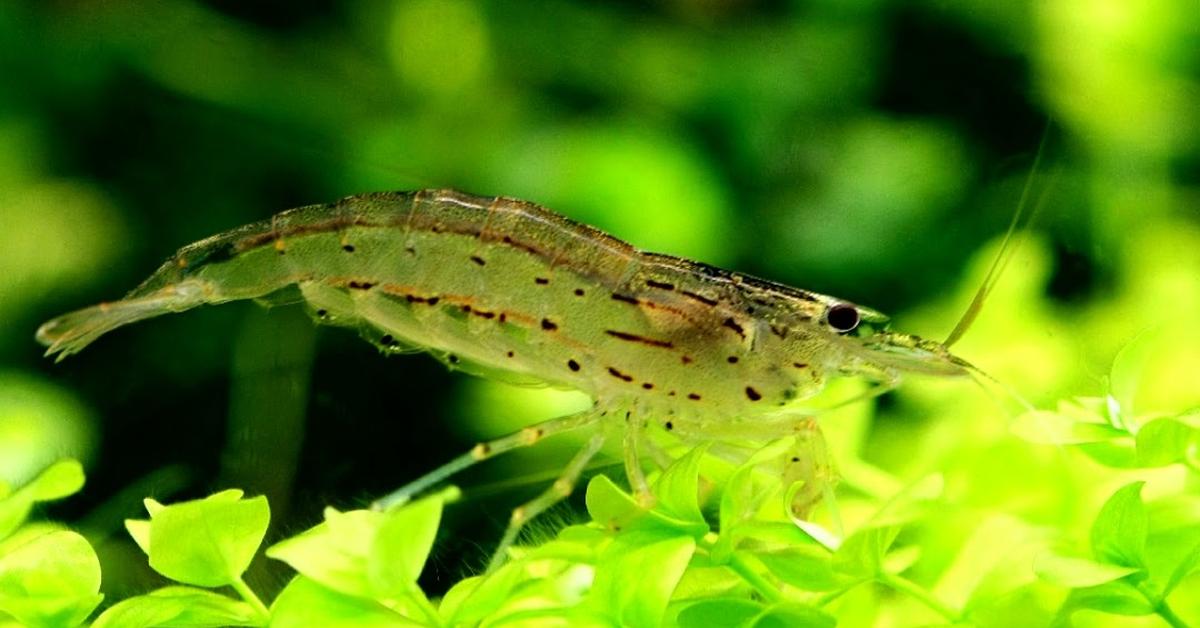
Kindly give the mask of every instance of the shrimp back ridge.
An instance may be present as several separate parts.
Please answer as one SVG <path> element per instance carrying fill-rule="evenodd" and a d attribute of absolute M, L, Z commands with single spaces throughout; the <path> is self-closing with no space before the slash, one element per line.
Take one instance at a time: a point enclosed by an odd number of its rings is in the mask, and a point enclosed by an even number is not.
<path fill-rule="evenodd" d="M 598 400 L 630 399 L 643 408 L 746 418 L 817 393 L 831 374 L 858 374 L 891 379 L 897 369 L 959 375 L 963 368 L 939 344 L 882 330 L 885 316 L 845 301 L 670 256 L 643 252 L 616 238 L 528 202 L 441 190 L 354 195 L 332 204 L 300 207 L 185 247 L 123 299 L 67 314 L 42 325 L 36 337 L 60 358 L 78 352 L 101 335 L 121 325 L 171 312 L 240 299 L 304 300 L 317 322 L 354 328 L 387 353 L 425 349 L 454 368 L 509 381 L 576 387 Z"/>

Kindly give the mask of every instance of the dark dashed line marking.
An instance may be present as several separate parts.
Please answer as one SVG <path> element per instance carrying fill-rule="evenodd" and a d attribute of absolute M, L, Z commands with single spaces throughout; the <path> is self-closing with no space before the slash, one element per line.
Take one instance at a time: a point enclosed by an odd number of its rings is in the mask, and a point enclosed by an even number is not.
<path fill-rule="evenodd" d="M 541 285 L 548 285 L 550 282 L 549 278 L 537 277 L 534 280 L 536 284 Z"/>
<path fill-rule="evenodd" d="M 610 366 L 611 367 L 607 367 L 608 372 L 613 376 L 624 381 L 629 382 L 633 381 L 633 377 L 629 375 L 623 373 L 615 368 Z"/>
<path fill-rule="evenodd" d="M 795 368 L 803 370 L 804 369 L 808 367 L 808 363 L 795 362 L 791 365 Z"/>
<path fill-rule="evenodd" d="M 548 331 L 554 331 L 558 329 L 558 325 L 554 322 L 547 318 L 543 318 L 541 322 L 541 329 Z"/>
<path fill-rule="evenodd" d="M 722 323 L 723 327 L 729 328 L 739 335 L 743 339 L 746 337 L 744 329 L 741 325 L 739 325 L 732 317 L 728 318 Z"/>
<path fill-rule="evenodd" d="M 684 290 L 679 293 L 692 299 L 710 306 L 714 306 L 718 305 L 719 301 L 694 292 Z"/>
<path fill-rule="evenodd" d="M 668 349 L 673 348 L 673 343 L 666 341 L 648 338 L 625 332 L 613 330 L 606 330 L 605 333 L 611 336 L 622 340 L 644 344 L 651 346 Z"/>
<path fill-rule="evenodd" d="M 671 291 L 675 290 L 675 285 L 670 283 L 656 281 L 654 280 L 646 280 L 646 284 L 651 287 L 666 290 Z"/>
<path fill-rule="evenodd" d="M 486 261 L 482 258 L 473 254 L 470 258 L 471 261 L 480 266 L 486 265 Z"/>
<path fill-rule="evenodd" d="M 481 317 L 485 319 L 491 319 L 495 318 L 496 314 L 494 312 L 478 310 L 474 310 L 472 313 L 477 316 Z"/>
<path fill-rule="evenodd" d="M 364 281 L 363 282 L 351 280 L 348 284 L 348 287 L 352 289 L 363 290 L 368 290 L 375 286 L 376 284 L 372 282 Z"/>
<path fill-rule="evenodd" d="M 758 401 L 762 399 L 762 396 L 757 390 L 750 386 L 747 386 L 745 389 L 746 396 L 752 401 Z"/>
<path fill-rule="evenodd" d="M 639 299 L 629 296 L 618 293 L 613 293 L 611 299 L 624 302 L 634 305 L 639 305 L 642 303 Z"/>
<path fill-rule="evenodd" d="M 421 303 L 431 305 L 435 305 L 441 300 L 436 296 L 426 298 L 406 293 L 405 298 L 409 303 Z"/>
<path fill-rule="evenodd" d="M 574 359 L 570 359 L 567 363 L 568 367 L 571 371 L 578 372 L 581 368 L 580 364 Z"/>

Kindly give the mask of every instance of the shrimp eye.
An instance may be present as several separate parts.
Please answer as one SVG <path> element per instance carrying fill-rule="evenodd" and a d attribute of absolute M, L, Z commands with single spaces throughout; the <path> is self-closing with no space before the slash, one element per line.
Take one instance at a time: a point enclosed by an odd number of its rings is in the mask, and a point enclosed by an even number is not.
<path fill-rule="evenodd" d="M 854 330 L 858 325 L 860 321 L 859 313 L 855 307 L 847 304 L 838 304 L 831 307 L 827 312 L 826 319 L 829 324 L 832 328 L 840 333 L 845 333 Z"/>

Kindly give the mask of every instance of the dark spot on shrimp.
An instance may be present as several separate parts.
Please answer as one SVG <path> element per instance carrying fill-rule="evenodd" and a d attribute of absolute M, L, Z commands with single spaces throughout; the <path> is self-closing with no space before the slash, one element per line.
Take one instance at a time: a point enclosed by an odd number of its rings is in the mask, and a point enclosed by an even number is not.
<path fill-rule="evenodd" d="M 687 355 L 683 355 L 682 357 L 681 355 L 681 363 L 686 365 L 691 363 L 694 361 L 692 357 Z"/>
<path fill-rule="evenodd" d="M 722 326 L 730 329 L 737 333 L 740 337 L 745 338 L 745 332 L 743 327 L 739 324 L 731 317 L 726 319 L 722 324 Z"/>
<path fill-rule="evenodd" d="M 406 253 L 416 256 L 416 250 L 414 247 L 410 246 L 406 246 L 404 249 Z"/>
<path fill-rule="evenodd" d="M 675 285 L 670 283 L 656 281 L 654 280 L 646 280 L 646 284 L 651 287 L 666 290 L 671 291 L 675 290 Z"/>
<path fill-rule="evenodd" d="M 719 301 L 694 292 L 684 290 L 679 292 L 684 296 L 699 302 L 710 306 L 714 306 L 718 305 Z"/>
<path fill-rule="evenodd" d="M 365 290 L 369 290 L 377 284 L 371 282 L 365 281 L 358 281 L 352 280 L 348 283 L 348 287 L 352 289 Z"/>
<path fill-rule="evenodd" d="M 506 355 L 509 358 L 513 358 L 515 355 L 515 353 L 511 350 L 507 352 Z"/>
<path fill-rule="evenodd" d="M 460 362 L 460 358 L 454 354 L 447 354 L 447 360 L 452 364 L 457 364 Z"/>
<path fill-rule="evenodd" d="M 795 456 L 791 458 L 791 462 L 796 463 L 800 461 L 800 458 Z"/>
<path fill-rule="evenodd" d="M 701 400 L 701 396 L 699 394 L 693 393 L 689 393 L 687 396 L 688 399 L 697 401 Z"/>
<path fill-rule="evenodd" d="M 540 277 L 536 277 L 534 281 L 539 285 L 548 285 L 550 282 L 549 278 Z"/>
<path fill-rule="evenodd" d="M 762 395 L 754 388 L 748 385 L 745 389 L 746 396 L 752 401 L 758 401 L 762 399 Z"/>
<path fill-rule="evenodd" d="M 350 244 L 343 244 L 341 248 L 342 248 L 342 250 L 348 253 L 353 253 L 356 249 L 354 245 Z"/>
<path fill-rule="evenodd" d="M 324 309 L 319 309 L 316 311 L 316 315 L 321 318 L 328 316 L 328 311 Z"/>
<path fill-rule="evenodd" d="M 669 431 L 673 430 L 673 423 L 670 421 L 666 421 L 664 424 L 664 428 Z"/>
<path fill-rule="evenodd" d="M 581 369 L 580 365 L 577 361 L 573 359 L 569 359 L 567 363 L 568 368 L 572 371 L 577 372 Z"/>
<path fill-rule="evenodd" d="M 727 358 L 727 362 L 731 364 L 735 364 L 739 362 L 739 358 L 736 356 L 730 356 Z"/>
<path fill-rule="evenodd" d="M 485 319 L 491 319 L 495 318 L 496 314 L 490 311 L 474 310 L 474 314 Z"/>
<path fill-rule="evenodd" d="M 654 384 L 650 382 L 646 382 L 642 384 L 642 388 L 646 390 L 651 390 L 654 388 Z"/>
<path fill-rule="evenodd" d="M 797 362 L 793 362 L 792 366 L 795 368 L 803 370 L 804 369 L 808 368 L 809 365 L 807 363 Z"/>
<path fill-rule="evenodd" d="M 498 319 L 500 323 L 505 323 L 507 320 L 507 315 L 505 312 L 501 312 Z"/>
<path fill-rule="evenodd" d="M 667 341 L 649 338 L 625 332 L 614 330 L 605 330 L 607 335 L 626 341 L 638 343 L 661 348 L 673 348 L 673 344 Z"/>
<path fill-rule="evenodd" d="M 547 318 L 543 318 L 541 322 L 541 329 L 548 331 L 554 331 L 558 329 L 558 325 L 554 322 Z"/>
<path fill-rule="evenodd" d="M 786 328 L 780 326 L 774 325 L 770 325 L 771 332 L 777 336 L 782 339 L 787 339 L 787 332 Z"/>
<path fill-rule="evenodd" d="M 398 344 L 394 338 L 391 334 L 386 334 L 380 338 L 381 344 L 391 347 Z"/>
<path fill-rule="evenodd" d="M 482 258 L 473 254 L 470 258 L 471 261 L 480 266 L 486 265 L 486 261 Z"/>
<path fill-rule="evenodd" d="M 574 295 L 580 297 L 584 296 L 585 295 L 585 291 L 584 290 L 580 288 L 576 288 L 574 291 Z"/>
<path fill-rule="evenodd" d="M 624 302 L 634 305 L 639 305 L 641 302 L 636 298 L 618 293 L 613 293 L 611 299 Z"/>
<path fill-rule="evenodd" d="M 611 367 L 607 367 L 608 372 L 613 376 L 624 381 L 629 382 L 633 381 L 633 377 L 622 372 L 615 368 L 610 366 Z"/>

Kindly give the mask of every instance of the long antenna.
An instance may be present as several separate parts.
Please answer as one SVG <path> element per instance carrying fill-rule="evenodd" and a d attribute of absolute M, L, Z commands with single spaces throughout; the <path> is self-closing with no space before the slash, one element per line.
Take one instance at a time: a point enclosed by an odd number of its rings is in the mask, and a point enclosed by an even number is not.
<path fill-rule="evenodd" d="M 1047 122 L 1032 166 L 1024 185 L 1017 209 L 1012 218 L 998 254 L 973 299 L 953 329 L 942 344 L 948 348 L 962 337 L 974 322 L 988 296 L 995 286 L 1007 265 L 1019 248 L 1020 242 L 1025 238 L 1015 238 L 1018 226 L 1028 207 L 1028 200 L 1048 142 L 1051 123 Z M 1046 185 L 1024 223 L 1031 224 L 1047 199 L 1049 186 Z"/>

